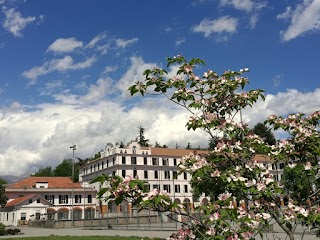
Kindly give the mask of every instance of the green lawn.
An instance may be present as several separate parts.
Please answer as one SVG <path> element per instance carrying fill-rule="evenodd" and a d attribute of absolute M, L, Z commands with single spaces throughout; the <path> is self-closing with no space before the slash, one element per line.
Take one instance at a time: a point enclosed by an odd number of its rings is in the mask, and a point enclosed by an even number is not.
<path fill-rule="evenodd" d="M 1 240 L 43 240 L 41 239 L 50 240 L 143 240 L 159 240 L 162 238 L 155 238 L 135 237 L 129 237 L 109 236 L 56 236 L 36 237 L 25 237 L 21 238 L 18 236 L 15 238 L 1 238 Z"/>

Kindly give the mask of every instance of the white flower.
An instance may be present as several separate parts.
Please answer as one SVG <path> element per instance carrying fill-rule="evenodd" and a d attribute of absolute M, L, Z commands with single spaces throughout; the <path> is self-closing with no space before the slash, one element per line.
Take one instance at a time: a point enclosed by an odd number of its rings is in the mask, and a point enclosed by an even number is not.
<path fill-rule="evenodd" d="M 264 219 L 266 220 L 272 217 L 271 216 L 269 213 L 262 213 L 263 220 Z"/>
<path fill-rule="evenodd" d="M 311 163 L 309 162 L 307 162 L 304 166 L 305 171 L 306 170 L 310 170 L 312 167 Z"/>
<path fill-rule="evenodd" d="M 288 167 L 292 169 L 293 168 L 297 165 L 296 163 L 292 163 L 291 165 L 289 162 Z"/>

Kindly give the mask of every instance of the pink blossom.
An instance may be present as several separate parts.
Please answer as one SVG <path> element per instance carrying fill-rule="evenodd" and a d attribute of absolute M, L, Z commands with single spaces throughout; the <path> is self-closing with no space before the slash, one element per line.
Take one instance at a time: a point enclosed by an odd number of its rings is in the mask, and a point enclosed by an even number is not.
<path fill-rule="evenodd" d="M 210 227 L 206 232 L 207 235 L 214 236 L 216 232 L 215 233 L 215 229 L 212 227 Z"/>
<path fill-rule="evenodd" d="M 228 192 L 224 193 L 223 193 L 218 196 L 219 201 L 220 200 L 224 200 L 223 201 L 229 198 L 229 196 L 230 198 L 232 194 Z"/>
<path fill-rule="evenodd" d="M 217 212 L 214 213 L 214 214 L 209 217 L 210 221 L 215 221 L 219 219 L 221 217 L 219 213 Z"/>
<path fill-rule="evenodd" d="M 217 168 L 212 174 L 211 172 L 211 176 L 214 177 L 219 177 L 221 173 L 221 170 L 220 172 Z"/>

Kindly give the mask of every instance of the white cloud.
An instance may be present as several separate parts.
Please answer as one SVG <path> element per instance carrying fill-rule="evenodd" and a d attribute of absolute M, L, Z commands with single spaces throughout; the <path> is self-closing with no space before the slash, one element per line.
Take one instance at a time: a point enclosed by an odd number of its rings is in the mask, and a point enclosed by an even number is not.
<path fill-rule="evenodd" d="M 117 47 L 121 48 L 125 48 L 137 42 L 138 42 L 139 39 L 137 38 L 129 39 L 127 40 L 118 38 L 118 39 L 115 40 Z"/>
<path fill-rule="evenodd" d="M 91 48 L 95 47 L 97 44 L 97 43 L 101 41 L 107 37 L 107 34 L 106 33 L 102 33 L 100 34 L 95 37 L 88 43 L 86 47 Z"/>
<path fill-rule="evenodd" d="M 254 5 L 253 1 L 249 0 L 220 0 L 220 4 L 223 6 L 227 6 L 228 5 L 232 6 L 236 9 L 240 10 L 251 11 L 253 9 Z"/>
<path fill-rule="evenodd" d="M 117 83 L 116 87 L 122 92 L 123 97 L 127 96 L 128 97 L 129 96 L 129 92 L 127 91 L 128 87 L 134 84 L 135 82 L 144 80 L 143 79 L 143 73 L 146 69 L 150 69 L 156 66 L 156 64 L 145 63 L 142 58 L 138 57 L 132 57 L 131 60 L 131 65 L 124 75 L 122 76 L 121 77 Z"/>
<path fill-rule="evenodd" d="M 29 70 L 23 72 L 23 76 L 31 80 L 30 84 L 34 84 L 39 76 L 45 75 L 55 71 L 62 72 L 64 72 L 70 70 L 74 70 L 83 69 L 91 67 L 96 60 L 97 60 L 95 56 L 88 58 L 82 62 L 73 63 L 75 62 L 71 56 L 66 56 L 63 58 L 57 59 L 53 59 L 50 61 L 45 62 L 42 66 L 40 66 L 34 67 Z"/>
<path fill-rule="evenodd" d="M 82 42 L 77 40 L 73 37 L 71 38 L 61 38 L 56 40 L 49 46 L 47 51 L 51 51 L 57 53 L 66 53 L 73 52 L 75 49 L 83 47 L 83 43 Z"/>
<path fill-rule="evenodd" d="M 224 16 L 214 20 L 205 19 L 201 21 L 199 25 L 193 27 L 192 30 L 194 32 L 204 33 L 204 37 L 209 37 L 211 34 L 216 33 L 220 34 L 223 33 L 235 33 L 237 30 L 238 21 L 236 18 L 228 16 Z"/>
<path fill-rule="evenodd" d="M 146 127 L 146 138 L 150 139 L 151 144 L 157 142 L 175 147 L 176 142 L 182 148 L 187 146 L 188 141 L 194 146 L 206 147 L 208 143 L 208 135 L 200 131 L 188 131 L 185 127 L 189 114 L 185 109 L 179 107 L 163 97 L 149 98 L 138 98 L 134 106 L 129 109 L 120 103 L 98 97 L 94 104 L 85 105 L 76 98 L 72 104 L 60 103 L 50 104 L 46 103 L 34 106 L 22 106 L 18 103 L 5 113 L 1 108 L 0 135 L 0 174 L 12 174 L 17 175 L 29 171 L 36 171 L 38 167 L 51 165 L 56 167 L 63 159 L 72 157 L 72 152 L 69 147 L 73 144 L 77 144 L 76 157 L 84 158 L 90 157 L 105 147 L 106 142 L 128 142 L 138 136 L 138 126 Z M 243 118 L 251 127 L 258 122 L 264 121 L 270 114 L 283 115 L 293 112 L 303 112 L 307 114 L 319 109 L 320 103 L 320 88 L 310 92 L 303 93 L 296 90 L 289 90 L 275 95 L 267 94 L 265 102 L 259 102 L 252 108 L 244 109 Z M 96 93 L 95 87 L 101 87 L 107 89 L 107 79 L 102 79 L 97 82 L 96 86 L 89 89 L 86 95 L 90 93 Z M 27 112 L 28 108 L 35 109 Z"/>
<path fill-rule="evenodd" d="M 273 86 L 277 88 L 278 87 L 280 86 L 281 82 L 283 79 L 283 77 L 279 74 L 277 74 L 277 75 L 273 77 Z"/>
<path fill-rule="evenodd" d="M 117 66 L 106 66 L 104 72 L 103 70 L 103 74 L 107 74 L 111 72 L 115 72 L 118 68 Z"/>
<path fill-rule="evenodd" d="M 260 17 L 260 14 L 261 10 L 267 6 L 267 2 L 266 1 L 254 0 L 220 0 L 220 5 L 223 7 L 229 6 L 240 11 L 244 11 L 245 12 L 250 16 L 249 21 L 251 29 L 254 29 Z"/>
<path fill-rule="evenodd" d="M 106 97 L 106 95 L 111 93 L 112 91 L 113 93 L 112 83 L 112 79 L 108 78 L 101 78 L 97 80 L 96 84 L 91 84 L 90 86 L 87 94 L 79 98 L 80 101 L 86 104 L 90 104 L 102 99 Z"/>
<path fill-rule="evenodd" d="M 319 31 L 320 27 L 320 0 L 304 0 L 303 2 L 297 5 L 295 9 L 292 10 L 291 7 L 287 7 L 285 11 L 277 16 L 278 19 L 290 19 L 290 23 L 289 28 L 280 32 L 281 38 L 284 41 L 289 41 L 306 33 L 314 31 Z"/>
<path fill-rule="evenodd" d="M 180 39 L 182 40 L 176 40 L 176 46 L 178 46 L 184 43 L 185 43 L 185 39 Z"/>
<path fill-rule="evenodd" d="M 3 25 L 4 29 L 10 32 L 16 37 L 21 37 L 22 35 L 22 33 L 21 33 L 27 25 L 35 21 L 37 19 L 36 18 L 32 16 L 26 17 L 27 18 L 22 17 L 21 13 L 17 11 L 13 8 L 9 9 L 3 8 L 3 11 L 5 15 L 5 18 L 2 25 Z"/>

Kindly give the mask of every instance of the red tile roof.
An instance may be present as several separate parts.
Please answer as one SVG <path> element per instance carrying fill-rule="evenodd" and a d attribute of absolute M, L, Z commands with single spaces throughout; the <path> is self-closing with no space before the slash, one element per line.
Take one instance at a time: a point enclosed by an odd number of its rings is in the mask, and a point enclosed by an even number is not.
<path fill-rule="evenodd" d="M 185 149 L 181 149 L 163 148 L 157 148 L 151 147 L 151 154 L 153 155 L 162 156 L 183 157 L 189 155 L 190 153 L 195 154 L 207 154 L 210 152 L 206 150 L 199 150 Z"/>
<path fill-rule="evenodd" d="M 35 196 L 38 198 L 41 198 L 41 197 L 35 194 L 28 194 L 30 195 L 26 195 L 15 199 L 9 202 L 7 202 L 7 203 L 4 207 L 4 208 L 11 207 L 15 206 Z M 42 199 L 46 201 L 47 202 L 48 202 L 48 204 L 52 205 L 52 204 L 46 200 L 42 198 Z"/>
<path fill-rule="evenodd" d="M 48 189 L 56 188 L 73 188 L 82 188 L 82 186 L 78 183 L 73 183 L 72 180 L 68 177 L 29 177 L 7 186 L 6 188 L 8 189 L 17 188 L 21 188 L 26 189 L 35 188 L 37 182 L 38 183 L 48 183 Z"/>

